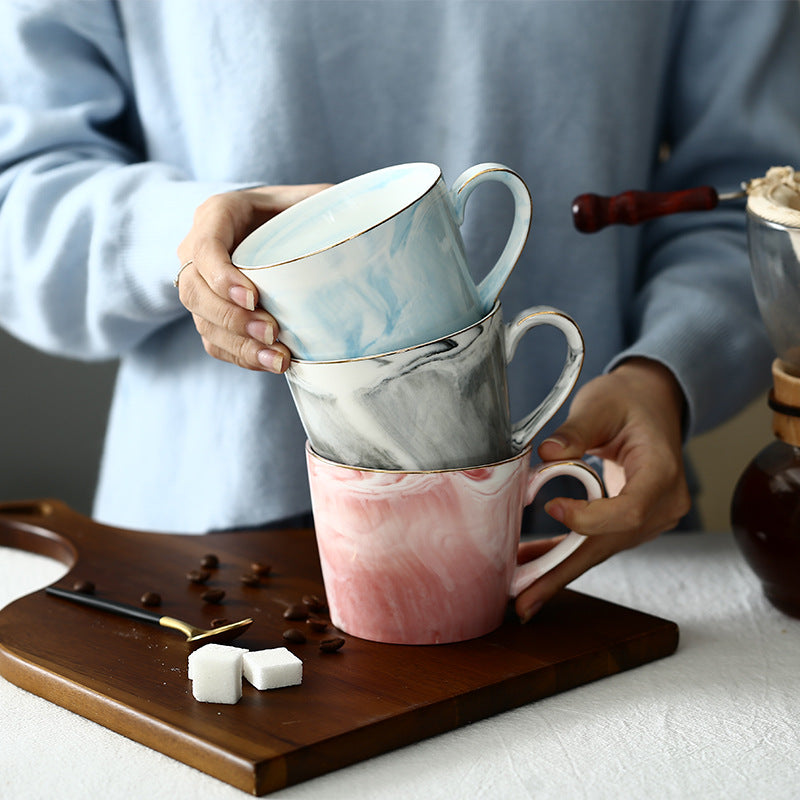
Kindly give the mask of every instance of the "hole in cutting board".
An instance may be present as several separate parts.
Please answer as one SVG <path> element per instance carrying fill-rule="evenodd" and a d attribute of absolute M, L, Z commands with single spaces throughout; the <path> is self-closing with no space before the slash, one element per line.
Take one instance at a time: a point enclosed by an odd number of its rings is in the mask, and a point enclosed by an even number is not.
<path fill-rule="evenodd" d="M 69 571 L 77 560 L 77 553 L 74 547 L 66 538 L 37 524 L 54 513 L 53 505 L 45 500 L 3 503 L 0 507 L 0 608 L 19 598 L 52 584 Z"/>

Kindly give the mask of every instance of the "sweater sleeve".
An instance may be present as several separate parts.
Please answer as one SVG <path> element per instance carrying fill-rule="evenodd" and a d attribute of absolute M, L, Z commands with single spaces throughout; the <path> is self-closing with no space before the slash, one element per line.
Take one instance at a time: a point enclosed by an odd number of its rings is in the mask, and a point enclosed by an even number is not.
<path fill-rule="evenodd" d="M 797 164 L 800 157 L 800 46 L 800 4 L 793 2 L 686 3 L 676 25 L 674 58 L 667 76 L 662 132 L 670 153 L 654 170 L 653 190 L 672 190 L 710 184 L 721 192 L 738 190 L 742 182 L 763 175 L 771 165 Z M 640 285 L 628 321 L 631 345 L 614 359 L 609 368 L 630 356 L 641 355 L 660 361 L 671 369 L 683 387 L 688 406 L 686 436 L 707 430 L 733 414 L 754 397 L 754 387 L 767 387 L 773 352 L 756 307 L 747 252 L 744 200 L 720 203 L 714 211 L 679 214 L 651 221 L 642 227 Z"/>
<path fill-rule="evenodd" d="M 116 358 L 137 345 L 157 329 L 186 313 L 171 282 L 178 269 L 176 247 L 191 226 L 194 209 L 209 195 L 236 187 L 224 181 L 196 181 L 184 170 L 148 158 L 146 136 L 139 126 L 122 33 L 112 3 L 81 0 L 31 0 L 7 5 L 0 31 L 0 220 L 0 324 L 24 342 L 53 354 L 82 359 Z"/>

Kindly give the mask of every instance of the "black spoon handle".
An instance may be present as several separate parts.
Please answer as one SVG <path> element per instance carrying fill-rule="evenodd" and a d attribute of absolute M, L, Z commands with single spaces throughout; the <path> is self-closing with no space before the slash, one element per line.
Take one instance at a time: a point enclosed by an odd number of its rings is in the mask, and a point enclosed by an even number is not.
<path fill-rule="evenodd" d="M 131 605 L 85 593 L 54 587 L 48 587 L 44 590 L 49 594 L 73 601 L 77 603 L 111 612 L 119 615 L 152 623 L 159 624 L 163 615 Z"/>

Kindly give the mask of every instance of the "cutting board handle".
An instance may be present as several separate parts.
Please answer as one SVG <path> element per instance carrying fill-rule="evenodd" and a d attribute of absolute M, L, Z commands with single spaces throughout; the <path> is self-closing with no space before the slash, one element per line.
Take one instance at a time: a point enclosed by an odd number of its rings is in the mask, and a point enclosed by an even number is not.
<path fill-rule="evenodd" d="M 62 506 L 66 509 L 69 508 L 59 501 L 46 499 L 38 499 L 36 500 L 30 500 L 12 501 L 0 503 L 0 516 L 5 517 L 23 517 L 27 518 L 38 517 L 50 517 L 55 511 L 57 506 Z"/>
<path fill-rule="evenodd" d="M 92 521 L 72 509 L 61 501 L 54 499 L 36 499 L 0 503 L 0 545 L 52 558 L 72 569 L 78 558 L 77 548 L 65 531 L 80 530 L 81 526 L 94 525 Z"/>
<path fill-rule="evenodd" d="M 607 495 L 602 480 L 596 471 L 581 461 L 543 462 L 533 468 L 529 477 L 526 498 L 526 505 L 532 503 L 537 493 L 549 481 L 559 476 L 569 476 L 578 479 L 586 489 L 587 499 L 591 501 Z M 537 580 L 563 561 L 581 545 L 586 537 L 575 532 L 571 531 L 560 543 L 538 558 L 516 567 L 509 592 L 511 598 L 515 598 Z"/>

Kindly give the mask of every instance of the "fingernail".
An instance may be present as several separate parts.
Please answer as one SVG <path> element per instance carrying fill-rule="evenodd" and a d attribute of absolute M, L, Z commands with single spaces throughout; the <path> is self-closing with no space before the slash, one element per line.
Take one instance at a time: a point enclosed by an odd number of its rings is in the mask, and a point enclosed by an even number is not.
<path fill-rule="evenodd" d="M 552 443 L 562 449 L 566 447 L 567 443 L 566 439 L 561 436 L 557 434 L 554 434 L 542 441 L 542 445 L 548 443 Z"/>
<path fill-rule="evenodd" d="M 253 291 L 241 286 L 232 286 L 229 290 L 229 296 L 232 301 L 241 307 L 252 312 L 255 308 L 255 297 Z"/>
<path fill-rule="evenodd" d="M 259 351 L 257 355 L 258 362 L 265 368 L 276 373 L 284 372 L 285 358 L 284 354 L 278 351 L 267 348 Z"/>
<path fill-rule="evenodd" d="M 543 606 L 543 602 L 537 602 L 521 613 L 520 618 L 520 622 L 524 624 L 528 623 L 532 618 Z"/>
<path fill-rule="evenodd" d="M 252 320 L 246 324 L 247 333 L 253 338 L 267 345 L 273 344 L 275 340 L 273 325 L 262 320 Z"/>
<path fill-rule="evenodd" d="M 563 522 L 564 516 L 564 510 L 561 504 L 556 501 L 558 500 L 552 500 L 545 504 L 544 508 L 545 512 L 555 520 L 559 522 Z"/>

